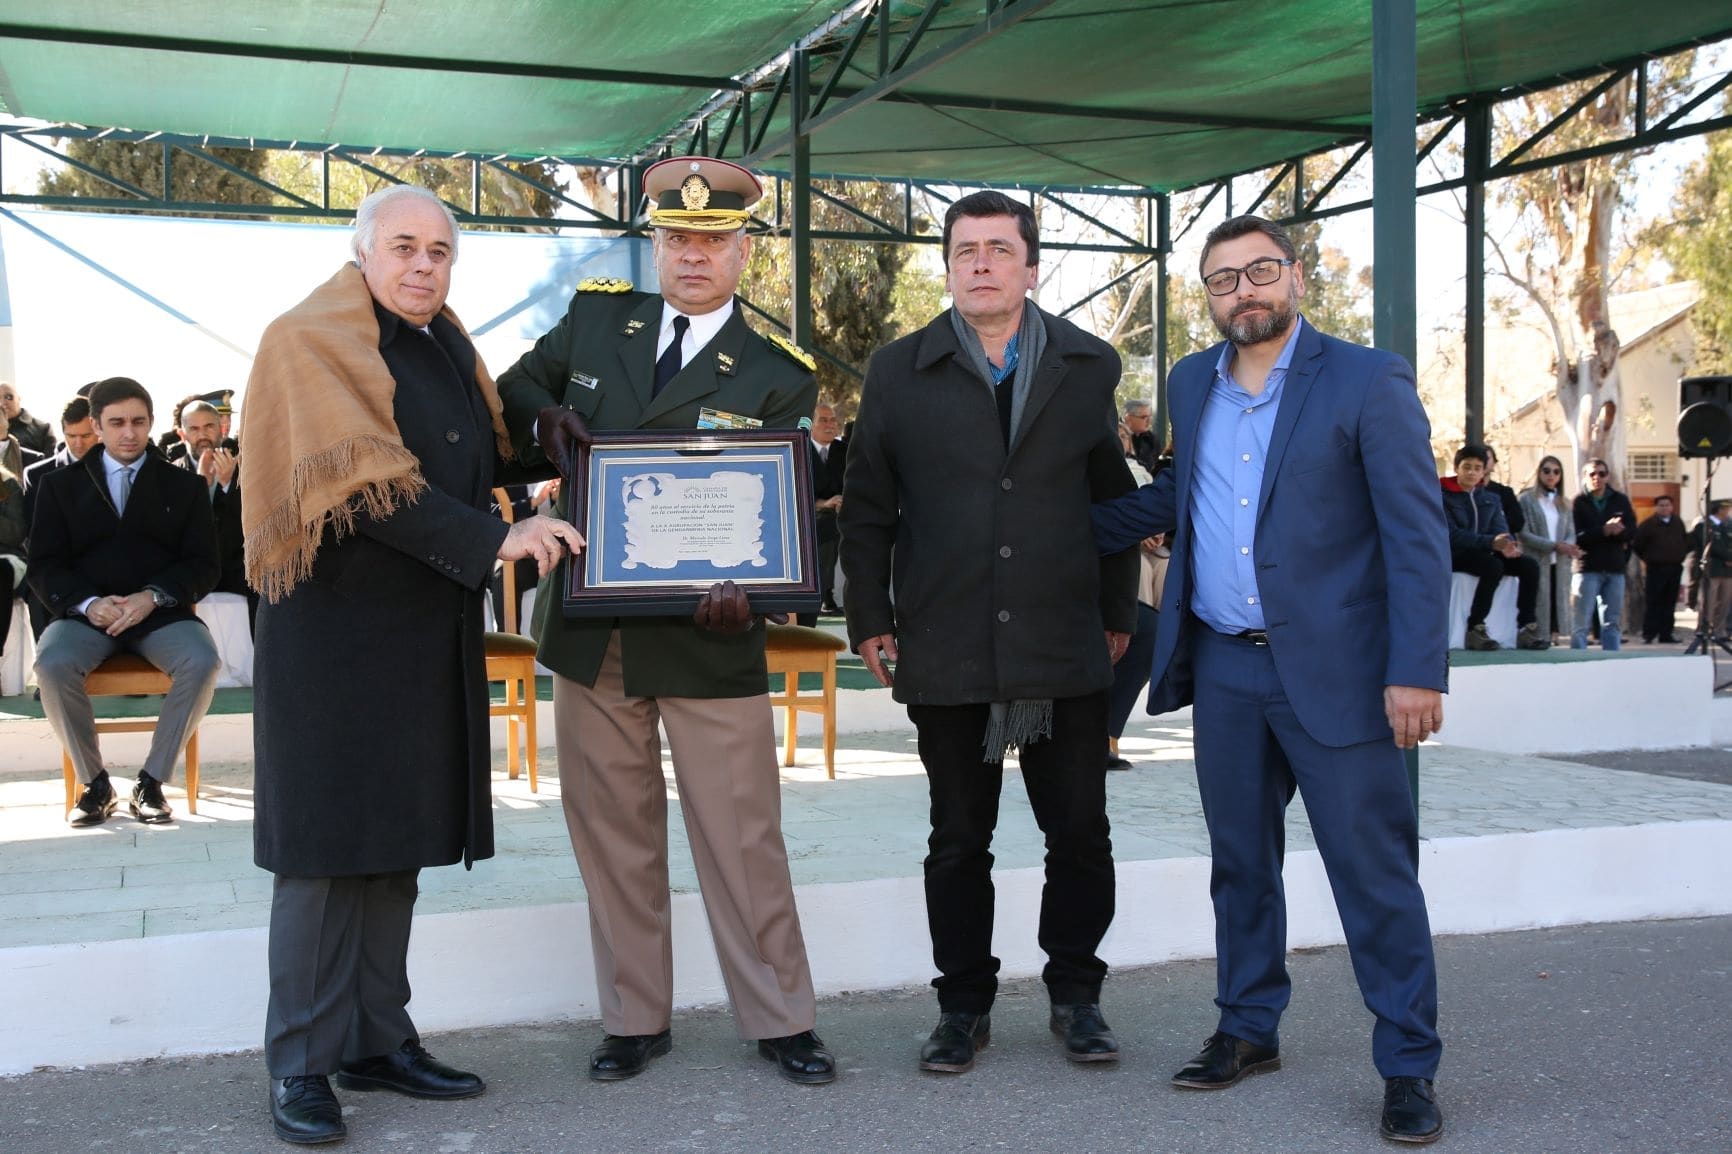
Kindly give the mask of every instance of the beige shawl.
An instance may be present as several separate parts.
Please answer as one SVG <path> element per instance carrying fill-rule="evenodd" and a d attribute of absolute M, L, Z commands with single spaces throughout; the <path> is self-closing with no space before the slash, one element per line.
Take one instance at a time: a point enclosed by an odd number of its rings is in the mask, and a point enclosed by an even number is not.
<path fill-rule="evenodd" d="M 261 339 L 245 394 L 245 444 L 240 464 L 247 581 L 267 599 L 275 603 L 309 575 L 327 524 L 340 536 L 352 532 L 358 512 L 378 519 L 388 516 L 402 503 L 412 503 L 426 486 L 417 458 L 405 448 L 393 418 L 394 382 L 379 351 L 380 334 L 372 297 L 358 267 L 347 263 L 328 281 L 269 326 Z M 500 456 L 512 457 L 497 390 L 478 353 L 475 379 L 490 413 Z M 441 315 L 462 329 L 457 317 L 447 308 Z"/>

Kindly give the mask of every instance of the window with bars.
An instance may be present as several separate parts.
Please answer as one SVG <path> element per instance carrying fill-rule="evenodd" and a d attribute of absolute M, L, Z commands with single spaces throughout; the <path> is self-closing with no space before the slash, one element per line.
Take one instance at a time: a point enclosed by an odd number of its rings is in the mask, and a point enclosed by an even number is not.
<path fill-rule="evenodd" d="M 1678 459 L 1676 453 L 1658 452 L 1656 453 L 1630 453 L 1628 459 L 1627 480 L 1634 481 L 1672 482 L 1678 479 Z"/>

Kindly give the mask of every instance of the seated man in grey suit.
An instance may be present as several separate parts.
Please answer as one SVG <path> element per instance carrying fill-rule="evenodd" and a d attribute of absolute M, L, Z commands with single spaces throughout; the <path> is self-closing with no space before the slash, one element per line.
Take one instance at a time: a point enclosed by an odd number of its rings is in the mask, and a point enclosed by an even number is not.
<path fill-rule="evenodd" d="M 152 398 L 137 381 L 117 376 L 96 384 L 90 401 L 101 444 L 76 463 L 44 476 L 35 502 L 27 580 L 53 619 L 42 635 L 35 665 L 45 716 L 70 757 L 84 790 L 67 819 L 75 826 L 101 824 L 119 805 L 101 758 L 84 678 L 104 660 L 119 651 L 135 653 L 170 675 L 173 682 L 162 707 L 146 761 L 131 795 L 130 814 L 146 824 L 168 822 L 173 816 L 162 792 L 186 741 L 208 709 L 219 670 L 219 657 L 206 627 L 194 614 L 193 604 L 210 590 L 219 574 L 214 525 L 207 488 L 196 475 L 175 468 L 151 450 Z"/>

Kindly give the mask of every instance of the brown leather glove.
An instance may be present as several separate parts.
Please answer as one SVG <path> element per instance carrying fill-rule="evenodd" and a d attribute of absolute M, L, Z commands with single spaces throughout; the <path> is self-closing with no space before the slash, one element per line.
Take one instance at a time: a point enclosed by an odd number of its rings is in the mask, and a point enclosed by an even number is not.
<path fill-rule="evenodd" d="M 536 439 L 544 454 L 561 475 L 565 476 L 577 445 L 590 443 L 592 439 L 583 418 L 571 409 L 558 405 L 543 407 L 538 414 L 536 424 Z"/>
<path fill-rule="evenodd" d="M 730 580 L 714 584 L 700 600 L 692 618 L 700 628 L 724 634 L 736 634 L 748 631 L 755 625 L 755 618 L 746 593 Z M 788 620 L 787 614 L 778 612 L 764 615 L 769 620 L 782 625 Z"/>

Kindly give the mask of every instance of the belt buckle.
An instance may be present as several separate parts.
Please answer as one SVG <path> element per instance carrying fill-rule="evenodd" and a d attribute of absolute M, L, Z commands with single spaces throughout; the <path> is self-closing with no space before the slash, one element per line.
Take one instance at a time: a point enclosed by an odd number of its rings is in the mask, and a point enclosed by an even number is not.
<path fill-rule="evenodd" d="M 1246 630 L 1234 636 L 1255 646 L 1265 647 L 1269 645 L 1267 632 L 1263 630 Z"/>

